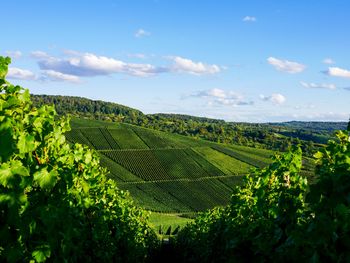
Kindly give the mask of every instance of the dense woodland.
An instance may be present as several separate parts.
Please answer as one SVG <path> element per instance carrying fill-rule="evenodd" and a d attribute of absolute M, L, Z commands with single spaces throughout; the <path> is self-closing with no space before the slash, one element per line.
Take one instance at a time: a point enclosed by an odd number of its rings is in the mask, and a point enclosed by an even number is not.
<path fill-rule="evenodd" d="M 163 131 L 196 137 L 216 142 L 232 144 L 236 144 L 281 151 L 285 151 L 292 145 L 296 145 L 300 144 L 305 154 L 311 156 L 318 148 L 321 144 L 325 144 L 328 140 L 334 136 L 334 131 L 338 129 L 345 129 L 346 123 L 320 123 L 297 122 L 257 124 L 243 123 L 233 123 L 220 120 L 185 115 L 171 114 L 155 114 L 145 115 L 140 111 L 119 104 L 107 102 L 90 100 L 85 98 L 64 96 L 38 95 L 33 95 L 32 98 L 34 105 L 39 106 L 50 104 L 54 105 L 59 115 L 69 114 L 73 116 L 99 120 L 104 120 L 116 122 L 123 122 Z"/>

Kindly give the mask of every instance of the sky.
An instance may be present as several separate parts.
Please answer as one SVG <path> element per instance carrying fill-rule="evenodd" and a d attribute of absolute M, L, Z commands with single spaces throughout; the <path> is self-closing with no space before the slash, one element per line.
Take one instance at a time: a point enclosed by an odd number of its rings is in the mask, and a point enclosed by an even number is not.
<path fill-rule="evenodd" d="M 67 95 L 114 102 L 138 109 L 145 113 L 178 113 L 241 122 L 270 122 L 300 120 L 305 121 L 348 121 L 350 114 L 350 22 L 349 17 L 350 1 L 344 0 L 283 0 L 175 0 L 84 0 L 66 1 L 13 0 L 1 2 L 2 32 L 0 44 L 0 55 L 13 58 L 7 78 L 11 82 L 29 89 L 34 94 Z"/>

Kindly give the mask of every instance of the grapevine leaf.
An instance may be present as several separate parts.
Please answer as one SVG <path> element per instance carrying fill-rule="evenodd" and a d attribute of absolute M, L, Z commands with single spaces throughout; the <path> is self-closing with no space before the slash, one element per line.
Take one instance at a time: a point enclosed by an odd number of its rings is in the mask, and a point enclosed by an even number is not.
<path fill-rule="evenodd" d="M 1 150 L 0 153 L 0 157 L 2 157 L 2 160 L 6 160 L 12 152 L 13 137 L 12 136 L 12 125 L 10 120 L 1 120 L 0 129 L 0 146 Z"/>
<path fill-rule="evenodd" d="M 10 184 L 11 179 L 13 179 L 13 174 L 11 170 L 11 168 L 7 163 L 3 163 L 0 167 L 0 184 L 6 187 L 8 187 Z"/>
<path fill-rule="evenodd" d="M 34 137 L 33 135 L 25 134 L 21 134 L 18 141 L 17 146 L 19 150 L 20 154 L 22 154 L 34 151 L 35 147 L 35 142 Z"/>
<path fill-rule="evenodd" d="M 56 183 L 58 174 L 56 170 L 52 170 L 51 172 L 48 172 L 46 168 L 44 168 L 39 171 L 35 173 L 34 174 L 34 181 L 38 182 L 41 188 L 46 189 L 51 189 Z"/>
<path fill-rule="evenodd" d="M 0 57 L 0 79 L 5 79 L 5 77 L 7 74 L 8 70 L 8 66 L 11 62 L 11 59 L 8 57 Z"/>
<path fill-rule="evenodd" d="M 13 174 L 17 174 L 23 176 L 28 176 L 30 175 L 28 171 L 22 164 L 20 161 L 12 161 L 11 164 L 11 166 Z"/>
<path fill-rule="evenodd" d="M 46 261 L 46 259 L 50 257 L 51 252 L 49 247 L 47 246 L 43 246 L 33 251 L 32 254 L 33 258 L 38 262 L 42 262 Z"/>
<path fill-rule="evenodd" d="M 315 153 L 314 156 L 316 159 L 319 159 L 323 157 L 323 153 L 318 151 L 318 152 Z"/>
<path fill-rule="evenodd" d="M 0 194 L 0 203 L 8 203 L 12 204 L 15 203 L 15 199 L 13 195 L 14 194 Z"/>

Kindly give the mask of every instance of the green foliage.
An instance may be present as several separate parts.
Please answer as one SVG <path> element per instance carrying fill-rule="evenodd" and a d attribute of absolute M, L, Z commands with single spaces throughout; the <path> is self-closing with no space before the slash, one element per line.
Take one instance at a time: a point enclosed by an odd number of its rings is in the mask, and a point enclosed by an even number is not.
<path fill-rule="evenodd" d="M 109 102 L 99 101 L 90 100 L 85 98 L 68 96 L 61 96 L 39 95 L 33 95 L 32 100 L 35 105 L 39 107 L 45 105 L 55 105 L 56 110 L 59 115 L 64 115 L 68 113 L 74 116 L 78 116 L 85 117 L 92 119 L 98 119 L 110 121 L 120 121 L 125 118 L 130 119 L 132 115 L 136 119 L 144 116 L 142 112 L 136 110 L 129 107 L 114 103 Z"/>
<path fill-rule="evenodd" d="M 327 261 L 338 262 L 342 261 L 345 262 L 350 259 L 350 139 L 348 131 L 338 131 L 336 135 L 338 140 L 336 141 L 330 141 L 327 147 L 323 149 L 315 155 L 316 161 L 316 173 L 319 177 L 318 181 L 312 186 L 306 200 L 309 202 L 313 217 L 306 229 L 302 245 L 312 252 L 312 256 Z"/>
<path fill-rule="evenodd" d="M 147 226 L 145 213 L 134 206 L 126 192 L 118 190 L 114 182 L 106 178 L 106 170 L 99 166 L 99 160 L 96 153 L 79 144 L 71 145 L 66 142 L 64 133 L 70 129 L 68 119 L 56 120 L 55 111 L 52 106 L 44 106 L 39 109 L 32 107 L 28 91 L 9 83 L 4 79 L 10 59 L 0 57 L 0 224 L 0 261 L 16 262 L 33 260 L 39 262 L 48 260 L 60 262 L 69 261 L 73 262 L 120 261 L 140 262 L 144 260 L 147 250 L 155 241 L 155 233 Z"/>
<path fill-rule="evenodd" d="M 328 146 L 315 153 L 317 181 L 308 188 L 306 180 L 300 174 L 302 162 L 300 148 L 295 148 L 281 156 L 276 156 L 273 163 L 269 167 L 256 171 L 245 178 L 243 186 L 237 188 L 232 197 L 230 205 L 222 209 L 215 209 L 201 215 L 191 224 L 180 231 L 177 240 L 177 254 L 183 255 L 187 262 L 320 262 L 349 262 L 350 252 L 350 142 L 348 131 L 337 131 L 337 141 L 329 141 Z"/>
<path fill-rule="evenodd" d="M 216 209 L 197 218 L 195 224 L 189 226 L 179 233 L 179 246 L 186 251 L 187 256 L 195 255 L 194 261 L 200 260 L 206 262 L 239 262 L 243 260 L 252 261 L 260 258 L 271 259 L 273 254 L 287 239 L 293 232 L 293 226 L 301 224 L 305 205 L 303 200 L 307 185 L 306 180 L 299 175 L 301 164 L 301 151 L 298 147 L 281 156 L 276 156 L 273 163 L 268 167 L 261 170 L 257 170 L 244 178 L 244 186 L 236 188 L 231 200 L 231 204 L 224 209 Z M 206 251 L 204 254 L 199 251 Z"/>
<path fill-rule="evenodd" d="M 8 66 L 11 62 L 11 59 L 8 57 L 0 57 L 0 81 L 2 82 L 1 85 L 4 83 L 5 76 L 7 75 L 8 70 Z"/>

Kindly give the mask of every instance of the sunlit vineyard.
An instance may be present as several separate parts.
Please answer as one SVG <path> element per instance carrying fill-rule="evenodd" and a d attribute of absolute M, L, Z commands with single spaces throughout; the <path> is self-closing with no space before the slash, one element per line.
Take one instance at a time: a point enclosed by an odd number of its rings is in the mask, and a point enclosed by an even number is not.
<path fill-rule="evenodd" d="M 109 129 L 109 131 L 115 141 L 117 141 L 121 149 L 148 149 L 148 147 L 133 130 L 123 126 L 120 127 L 116 126 L 117 127 L 113 127 L 113 129 Z"/>
<path fill-rule="evenodd" d="M 78 120 L 74 119 L 72 123 L 73 129 L 67 133 L 68 140 L 72 143 L 76 142 L 84 144 L 96 149 L 100 154 L 101 164 L 109 170 L 109 177 L 115 180 L 121 189 L 128 190 L 135 202 L 144 208 L 152 211 L 167 212 L 179 212 L 184 213 L 188 212 L 201 211 L 220 205 L 226 205 L 229 201 L 233 188 L 241 183 L 242 175 L 247 174 L 252 167 L 260 167 L 269 163 L 268 158 L 273 152 L 260 149 L 259 150 L 238 146 L 228 147 L 227 145 L 204 141 L 193 138 L 161 132 L 126 124 L 114 124 L 97 121 Z"/>
<path fill-rule="evenodd" d="M 216 149 L 209 147 L 197 147 L 193 149 L 204 158 L 206 159 L 221 170 L 226 174 L 241 175 L 247 173 L 252 166 L 251 165 L 226 154 L 216 150 Z"/>
<path fill-rule="evenodd" d="M 270 159 L 263 157 L 260 155 L 254 154 L 250 152 L 245 152 L 243 151 L 230 149 L 226 147 L 218 146 L 213 146 L 213 150 L 214 149 L 227 155 L 243 162 L 250 165 L 257 167 L 264 167 L 270 163 L 271 161 Z"/>

